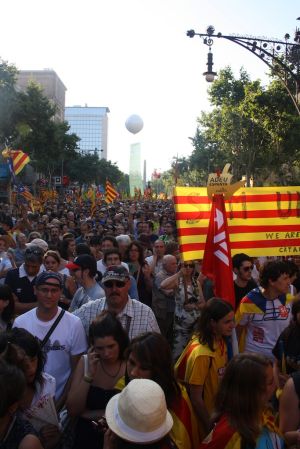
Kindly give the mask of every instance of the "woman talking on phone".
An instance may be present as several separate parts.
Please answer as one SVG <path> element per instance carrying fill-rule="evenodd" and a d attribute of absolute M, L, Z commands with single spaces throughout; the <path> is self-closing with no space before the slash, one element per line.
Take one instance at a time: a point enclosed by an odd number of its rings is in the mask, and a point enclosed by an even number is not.
<path fill-rule="evenodd" d="M 124 376 L 126 364 L 124 358 L 124 352 L 129 343 L 128 335 L 118 320 L 114 315 L 104 310 L 92 323 L 89 330 L 89 336 L 91 345 L 87 355 L 84 355 L 80 360 L 74 374 L 66 405 L 70 416 L 79 417 L 75 431 L 75 436 L 74 449 L 86 449 L 88 440 L 88 445 L 89 449 L 100 449 L 104 443 L 101 440 L 101 436 L 91 421 L 98 421 L 104 414 L 106 405 L 110 398 L 118 392 L 113 388 L 119 379 Z"/>

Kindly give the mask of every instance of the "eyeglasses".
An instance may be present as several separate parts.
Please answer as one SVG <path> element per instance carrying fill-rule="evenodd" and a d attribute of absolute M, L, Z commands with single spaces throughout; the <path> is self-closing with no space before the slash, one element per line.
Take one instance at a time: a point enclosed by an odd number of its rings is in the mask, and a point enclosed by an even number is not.
<path fill-rule="evenodd" d="M 51 295 L 55 295 L 56 294 L 60 291 L 60 288 L 55 288 L 51 289 L 43 287 L 38 287 L 38 292 L 39 290 L 42 294 L 47 295 L 50 293 Z"/>
<path fill-rule="evenodd" d="M 184 268 L 193 268 L 196 266 L 193 264 L 184 264 Z"/>
<path fill-rule="evenodd" d="M 253 264 L 252 266 L 242 267 L 242 268 L 244 272 L 248 272 L 253 270 Z"/>
<path fill-rule="evenodd" d="M 104 283 L 104 286 L 108 288 L 112 288 L 114 285 L 118 288 L 122 288 L 124 287 L 126 283 L 122 281 L 108 281 Z"/>
<path fill-rule="evenodd" d="M 43 254 L 43 251 L 39 249 L 33 249 L 27 248 L 25 252 L 25 256 L 26 255 L 32 254 L 40 256 Z"/>

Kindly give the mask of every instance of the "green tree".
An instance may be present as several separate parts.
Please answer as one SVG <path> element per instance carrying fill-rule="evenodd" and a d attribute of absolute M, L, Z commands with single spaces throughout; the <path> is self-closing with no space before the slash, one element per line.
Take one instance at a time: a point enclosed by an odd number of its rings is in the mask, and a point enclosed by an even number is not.
<path fill-rule="evenodd" d="M 0 145 L 2 148 L 6 145 L 9 145 L 15 134 L 16 116 L 18 108 L 17 93 L 15 89 L 15 84 L 16 80 L 17 70 L 15 66 L 9 64 L 1 59 L 0 60 Z"/>
<path fill-rule="evenodd" d="M 267 87 L 263 87 L 259 80 L 251 81 L 245 71 L 241 70 L 239 79 L 235 79 L 229 67 L 220 72 L 218 80 L 214 82 L 209 92 L 210 102 L 214 108 L 208 113 L 202 113 L 198 120 L 198 127 L 193 142 L 194 150 L 190 158 L 191 168 L 197 168 L 202 174 L 209 171 L 210 167 L 221 168 L 227 162 L 232 164 L 234 177 L 239 180 L 244 174 L 249 182 L 250 176 L 254 176 L 256 183 L 264 184 L 273 170 L 276 175 L 277 181 L 281 183 L 279 175 L 283 165 L 288 166 L 290 171 L 296 174 L 299 154 L 300 120 L 294 109 L 289 97 L 278 81 L 274 80 Z"/>
<path fill-rule="evenodd" d="M 70 176 L 71 181 L 76 181 L 80 184 L 89 184 L 93 183 L 105 185 L 106 179 L 116 185 L 120 182 L 124 182 L 124 174 L 119 169 L 116 164 L 104 159 L 99 159 L 97 154 L 84 154 L 76 153 L 76 157 L 68 161 L 68 163 L 64 165 L 64 172 Z"/>
<path fill-rule="evenodd" d="M 125 191 L 128 184 L 128 179 L 119 169 L 115 163 L 98 158 L 97 154 L 89 155 L 80 155 L 77 145 L 79 140 L 78 136 L 69 132 L 70 128 L 67 122 L 55 121 L 56 107 L 44 95 L 41 87 L 33 82 L 29 84 L 24 92 L 19 92 L 15 89 L 17 69 L 13 66 L 0 59 L 0 149 L 7 145 L 13 148 L 20 148 L 30 156 L 31 163 L 37 171 L 50 179 L 55 175 L 62 173 L 69 175 L 72 181 L 77 181 L 81 184 L 97 183 L 103 185 L 108 178 L 114 185 L 122 181 Z"/>

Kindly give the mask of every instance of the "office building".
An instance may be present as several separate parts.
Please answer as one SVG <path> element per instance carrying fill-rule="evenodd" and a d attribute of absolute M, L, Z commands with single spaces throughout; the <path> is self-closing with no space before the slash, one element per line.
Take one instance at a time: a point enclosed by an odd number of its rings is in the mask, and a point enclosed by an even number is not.
<path fill-rule="evenodd" d="M 29 83 L 33 81 L 42 87 L 44 95 L 56 106 L 57 110 L 55 117 L 58 120 L 64 120 L 65 98 L 66 87 L 53 69 L 45 69 L 43 70 L 22 70 L 18 72 L 16 86 L 21 90 L 25 91 Z"/>
<path fill-rule="evenodd" d="M 84 154 L 92 154 L 96 152 L 100 158 L 104 158 L 107 159 L 107 144 L 108 122 L 108 113 L 110 112 L 108 107 L 102 107 L 74 106 L 65 108 L 65 120 L 70 124 L 70 133 L 74 133 L 81 139 L 78 143 L 79 150 Z"/>

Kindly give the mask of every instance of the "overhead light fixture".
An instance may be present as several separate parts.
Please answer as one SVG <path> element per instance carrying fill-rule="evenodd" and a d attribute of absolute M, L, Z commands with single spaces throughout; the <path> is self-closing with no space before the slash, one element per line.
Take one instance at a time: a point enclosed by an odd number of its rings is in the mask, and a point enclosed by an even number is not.
<path fill-rule="evenodd" d="M 207 56 L 207 71 L 203 73 L 207 82 L 213 82 L 215 78 L 217 75 L 217 73 L 213 71 L 213 55 L 211 52 L 211 50 L 209 50 L 209 52 Z"/>

